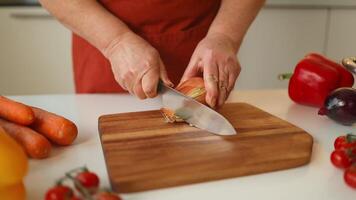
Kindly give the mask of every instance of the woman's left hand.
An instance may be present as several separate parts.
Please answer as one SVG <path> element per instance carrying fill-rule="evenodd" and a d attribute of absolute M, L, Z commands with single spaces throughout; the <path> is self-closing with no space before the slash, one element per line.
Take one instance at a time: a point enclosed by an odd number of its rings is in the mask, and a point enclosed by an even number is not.
<path fill-rule="evenodd" d="M 238 48 L 234 41 L 224 34 L 218 33 L 211 34 L 208 34 L 197 46 L 190 60 L 190 62 L 181 80 L 181 82 L 195 76 L 199 76 L 202 72 L 205 84 L 205 87 L 207 91 L 206 100 L 209 106 L 213 108 L 222 106 L 229 95 L 235 84 L 235 82 L 241 70 L 240 64 L 237 59 L 237 52 Z"/>

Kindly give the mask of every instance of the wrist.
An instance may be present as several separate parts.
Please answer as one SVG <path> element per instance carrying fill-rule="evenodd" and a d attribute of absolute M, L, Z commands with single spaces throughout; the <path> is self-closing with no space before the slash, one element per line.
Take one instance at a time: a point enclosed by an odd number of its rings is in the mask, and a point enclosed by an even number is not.
<path fill-rule="evenodd" d="M 231 46 L 235 53 L 237 53 L 239 49 L 242 42 L 242 38 L 241 41 L 239 38 L 231 36 L 231 35 L 221 31 L 217 31 L 209 30 L 209 31 L 206 36 L 206 38 L 210 38 L 208 37 L 215 38 L 219 38 L 223 40 L 223 41 L 227 41 Z"/>
<path fill-rule="evenodd" d="M 135 34 L 134 33 L 128 30 L 129 31 L 125 31 L 118 34 L 112 39 L 110 41 L 104 48 L 100 49 L 101 53 L 108 59 L 112 56 L 115 50 L 116 49 L 124 43 L 124 42 L 128 37 L 132 37 L 131 35 Z"/>

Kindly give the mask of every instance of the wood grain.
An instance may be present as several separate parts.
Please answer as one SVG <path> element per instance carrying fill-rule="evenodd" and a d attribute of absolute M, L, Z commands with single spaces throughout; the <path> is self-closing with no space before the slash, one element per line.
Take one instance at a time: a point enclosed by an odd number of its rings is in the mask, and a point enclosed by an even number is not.
<path fill-rule="evenodd" d="M 247 175 L 284 169 L 300 166 L 309 162 L 311 154 L 313 140 L 311 136 L 303 130 L 287 122 L 248 104 L 242 103 L 231 103 L 224 106 L 219 112 L 227 118 L 240 133 L 233 136 L 217 136 L 183 123 L 173 124 L 166 123 L 159 110 L 108 115 L 99 117 L 99 130 L 103 149 L 111 183 L 114 190 L 121 193 L 128 193 L 147 190 L 195 183 Z"/>

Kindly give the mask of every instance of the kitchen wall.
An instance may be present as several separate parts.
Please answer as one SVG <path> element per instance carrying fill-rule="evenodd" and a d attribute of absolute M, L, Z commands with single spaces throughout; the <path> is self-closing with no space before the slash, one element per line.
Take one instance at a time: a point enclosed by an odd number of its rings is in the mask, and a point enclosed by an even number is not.
<path fill-rule="evenodd" d="M 308 52 L 314 51 L 323 53 L 330 57 L 339 61 L 343 57 L 355 55 L 356 42 L 354 37 L 356 30 L 355 24 L 356 16 L 356 1 L 352 0 L 336 1 L 313 0 L 309 1 L 285 0 L 269 0 L 248 32 L 238 56 L 243 69 L 235 89 L 258 89 L 287 88 L 288 81 L 279 81 L 277 77 L 279 73 L 290 72 L 294 69 L 296 63 Z M 71 63 L 70 47 L 71 37 L 70 32 L 59 23 L 48 15 L 48 13 L 38 6 L 24 7 L 0 7 L 0 94 L 12 95 L 25 94 L 74 93 Z"/>

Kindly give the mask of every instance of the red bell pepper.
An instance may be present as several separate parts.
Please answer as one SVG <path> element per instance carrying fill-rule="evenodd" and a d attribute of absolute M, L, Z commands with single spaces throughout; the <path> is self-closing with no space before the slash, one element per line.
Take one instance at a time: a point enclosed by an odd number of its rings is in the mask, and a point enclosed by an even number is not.
<path fill-rule="evenodd" d="M 292 76 L 289 83 L 289 95 L 291 99 L 297 103 L 311 106 L 320 107 L 324 106 L 324 101 L 328 94 L 332 91 L 340 87 L 351 87 L 354 83 L 354 79 L 352 74 L 348 71 L 341 65 L 332 61 L 321 55 L 314 53 L 312 53 L 307 55 L 298 63 Z"/>

